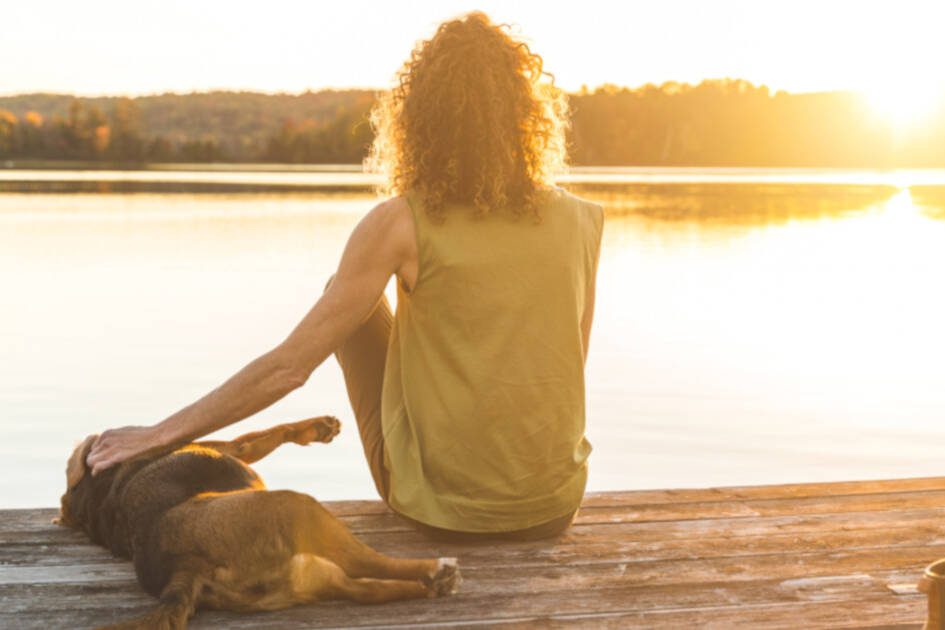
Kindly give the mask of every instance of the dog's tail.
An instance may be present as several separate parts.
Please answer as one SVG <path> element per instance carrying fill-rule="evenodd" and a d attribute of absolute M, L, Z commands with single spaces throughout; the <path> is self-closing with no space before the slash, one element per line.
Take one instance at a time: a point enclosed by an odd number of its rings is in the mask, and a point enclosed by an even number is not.
<path fill-rule="evenodd" d="M 97 630 L 181 630 L 186 628 L 188 619 L 193 615 L 197 604 L 198 595 L 204 583 L 204 572 L 190 568 L 181 568 L 174 573 L 161 593 L 158 606 L 142 616 L 112 625 L 103 626 Z"/>

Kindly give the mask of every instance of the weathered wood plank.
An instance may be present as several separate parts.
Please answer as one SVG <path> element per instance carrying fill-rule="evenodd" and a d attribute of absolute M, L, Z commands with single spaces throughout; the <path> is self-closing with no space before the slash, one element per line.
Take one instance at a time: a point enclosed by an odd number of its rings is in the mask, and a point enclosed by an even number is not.
<path fill-rule="evenodd" d="M 945 532 L 945 496 L 940 503 L 934 499 L 924 506 L 925 500 L 884 502 L 857 510 L 858 504 L 843 504 L 849 511 L 818 512 L 806 512 L 803 506 L 796 506 L 796 511 L 785 505 L 759 517 L 747 517 L 681 518 L 666 521 L 636 520 L 630 518 L 602 523 L 578 521 L 565 536 L 579 536 L 584 533 L 606 531 L 615 536 L 638 534 L 646 536 L 705 536 L 737 530 L 745 534 L 761 534 L 796 526 L 831 527 L 825 523 L 833 522 L 835 526 L 851 528 L 875 526 L 890 522 L 915 523 L 922 527 L 933 527 L 936 520 L 941 523 L 941 529 Z M 69 541 L 78 543 L 86 538 L 80 533 L 52 525 L 42 519 L 34 520 L 32 527 L 21 518 L 16 527 L 0 530 L 0 545 L 31 543 L 39 545 Z M 402 523 L 393 528 L 382 522 L 359 523 L 354 519 L 363 517 L 342 517 L 358 536 L 380 540 L 387 536 L 398 540 L 431 542 L 408 525 Z M 395 514 L 376 517 L 403 522 Z M 621 527 L 621 529 L 599 528 L 598 525 Z"/>
<path fill-rule="evenodd" d="M 691 520 L 734 517 L 773 516 L 808 514 L 839 514 L 851 512 L 945 507 L 945 490 L 933 489 L 904 492 L 890 491 L 862 494 L 843 494 L 831 496 L 819 496 L 667 503 L 632 503 L 623 498 L 624 504 L 616 506 L 583 506 L 575 523 L 582 524 Z M 350 522 L 355 523 L 367 522 L 368 517 L 353 516 Z"/>
<path fill-rule="evenodd" d="M 624 505 L 762 499 L 801 498 L 846 495 L 858 495 L 891 492 L 901 493 L 931 490 L 945 490 L 945 477 L 917 478 L 788 484 L 649 490 L 617 491 L 588 493 L 584 498 L 583 507 L 619 507 Z M 387 513 L 388 509 L 377 500 L 346 500 L 342 501 L 326 501 L 322 504 L 336 515 L 377 514 Z M 53 508 L 26 509 L 0 509 L 0 530 L 8 518 L 37 513 L 52 519 L 58 511 Z"/>
<path fill-rule="evenodd" d="M 582 547 L 656 544 L 673 541 L 684 547 L 690 541 L 745 539 L 760 537 L 819 535 L 828 536 L 859 531 L 865 536 L 871 535 L 882 536 L 884 531 L 891 537 L 908 540 L 912 538 L 933 542 L 945 533 L 945 508 L 930 509 L 853 512 L 838 514 L 692 520 L 652 523 L 623 523 L 599 525 L 575 525 L 564 535 L 552 541 L 539 541 L 528 543 L 501 543 L 502 549 L 516 549 L 535 554 L 563 549 L 580 551 Z M 401 533 L 366 531 L 358 532 L 359 537 L 376 548 L 398 555 L 444 555 L 474 553 L 493 547 L 473 544 L 448 544 L 430 540 L 413 530 Z M 40 551 L 45 546 L 49 554 L 58 545 L 86 545 L 88 540 L 80 533 L 50 526 L 41 529 L 11 533 L 0 539 L 0 550 L 34 546 Z M 90 554 L 99 548 L 89 545 Z"/>
<path fill-rule="evenodd" d="M 585 496 L 584 507 L 617 507 L 629 504 L 646 503 L 650 504 L 667 503 L 699 502 L 820 497 L 846 495 L 860 495 L 891 492 L 901 493 L 932 490 L 945 490 L 945 477 L 916 478 L 787 484 L 649 490 L 641 490 L 589 493 Z"/>
<path fill-rule="evenodd" d="M 832 628 L 859 623 L 874 624 L 878 622 L 917 623 L 916 601 L 893 602 L 867 599 L 807 602 L 736 602 L 704 607 L 687 605 L 685 597 L 672 609 L 622 610 L 615 603 L 625 598 L 622 592 L 609 592 L 596 599 L 576 599 L 563 602 L 560 596 L 550 597 L 540 594 L 532 598 L 494 597 L 486 601 L 472 602 L 466 611 L 437 610 L 432 606 L 422 612 L 392 610 L 383 616 L 348 614 L 339 619 L 304 608 L 242 618 L 231 613 L 209 612 L 195 618 L 192 628 L 220 628 L 385 627 L 443 627 L 533 625 L 538 627 L 566 625 L 578 627 L 657 627 L 674 628 L 695 626 L 713 628 Z"/>
<path fill-rule="evenodd" d="M 773 574 L 784 580 L 860 573 L 912 569 L 918 575 L 922 568 L 936 558 L 945 556 L 945 545 L 854 550 L 843 549 L 811 552 L 782 551 L 778 553 L 728 557 L 662 560 L 615 560 L 575 565 L 550 565 L 534 564 L 522 566 L 502 561 L 485 565 L 463 564 L 463 572 L 469 583 L 464 585 L 464 591 L 476 592 L 479 588 L 493 588 L 499 591 L 514 590 L 518 581 L 527 580 L 531 588 L 539 590 L 558 587 L 587 589 L 608 588 L 614 583 L 659 585 L 698 582 L 728 582 L 763 579 Z M 75 583 L 91 584 L 133 581 L 134 575 L 129 563 L 75 565 L 56 567 L 0 567 L 0 585 Z"/>
<path fill-rule="evenodd" d="M 846 506 L 853 506 L 861 510 L 881 506 L 893 509 L 897 506 L 942 505 L 945 497 L 945 477 L 914 479 L 697 489 L 589 493 L 585 498 L 577 523 L 589 523 L 706 518 L 743 515 L 747 516 L 848 511 Z M 378 501 L 330 501 L 324 503 L 325 507 L 355 527 L 366 525 L 365 529 L 409 529 L 408 525 Z M 22 527 L 31 528 L 39 521 L 51 521 L 57 514 L 56 509 L 0 510 L 0 532 L 13 531 Z"/>
<path fill-rule="evenodd" d="M 554 543 L 539 542 L 481 546 L 434 544 L 421 540 L 400 542 L 388 539 L 372 546 L 399 557 L 460 556 L 464 566 L 495 566 L 566 565 L 577 566 L 596 563 L 747 556 L 779 553 L 787 549 L 797 552 L 840 550 L 892 549 L 911 546 L 945 546 L 945 534 L 936 521 L 929 521 L 926 527 L 918 528 L 913 525 L 857 529 L 828 529 L 811 532 L 779 532 L 774 534 L 742 536 L 736 531 L 724 536 L 699 537 L 695 539 L 677 538 L 662 540 L 627 540 L 603 534 L 595 537 L 565 537 Z M 121 562 L 112 558 L 106 550 L 87 544 L 70 543 L 36 546 L 30 543 L 19 543 L 0 546 L 0 569 L 20 566 L 31 567 L 54 567 Z"/>
<path fill-rule="evenodd" d="M 729 579 L 711 581 L 683 575 L 663 580 L 641 580 L 622 565 L 590 567 L 585 570 L 537 570 L 514 572 L 501 572 L 499 578 L 494 577 L 495 572 L 485 568 L 469 571 L 459 599 L 486 598 L 496 594 L 521 594 L 531 596 L 541 593 L 567 592 L 590 596 L 593 591 L 622 589 L 636 594 L 632 601 L 636 605 L 644 595 L 652 600 L 646 607 L 676 607 L 679 601 L 677 592 L 685 591 L 684 598 L 693 603 L 712 604 L 720 592 L 727 592 L 729 601 L 744 597 L 754 599 L 766 593 L 775 600 L 794 599 L 801 601 L 823 599 L 841 599 L 850 593 L 860 597 L 870 591 L 874 596 L 903 597 L 917 597 L 915 590 L 898 596 L 886 587 L 889 583 L 916 578 L 914 572 L 900 569 L 861 573 L 810 575 L 798 578 L 733 576 Z M 44 609 L 47 602 L 54 599 L 72 598 L 74 608 L 99 608 L 105 600 L 115 606 L 134 607 L 151 604 L 155 601 L 138 588 L 133 575 L 125 573 L 123 578 L 98 582 L 76 582 L 12 583 L 0 586 L 0 595 L 8 612 Z M 709 597 L 704 601 L 700 600 L 701 594 Z M 657 599 L 666 599 L 658 606 Z M 95 598 L 85 598 L 90 592 Z"/>
<path fill-rule="evenodd" d="M 754 606 L 732 606 L 694 609 L 686 608 L 669 611 L 650 611 L 577 616 L 567 615 L 535 616 L 529 619 L 502 621 L 487 621 L 480 624 L 432 625 L 427 627 L 467 627 L 484 626 L 502 628 L 548 628 L 552 629 L 590 627 L 603 630 L 634 628 L 674 629 L 695 627 L 713 630 L 745 629 L 790 630 L 846 629 L 869 630 L 919 630 L 922 624 L 915 621 L 915 615 L 911 607 L 892 607 L 886 602 L 819 602 L 795 604 L 765 604 Z M 250 626 L 231 626 L 236 630 Z"/>
<path fill-rule="evenodd" d="M 622 614 L 705 609 L 736 606 L 751 607 L 761 604 L 798 604 L 808 602 L 834 602 L 839 608 L 856 602 L 885 600 L 897 606 L 912 608 L 913 621 L 923 601 L 920 597 L 895 598 L 882 587 L 885 580 L 862 574 L 815 579 L 805 578 L 799 581 L 768 580 L 734 583 L 686 583 L 663 587 L 648 585 L 612 583 L 601 589 L 586 590 L 577 585 L 544 591 L 525 581 L 515 590 L 489 588 L 479 592 L 465 592 L 450 599 L 401 602 L 380 607 L 358 607 L 342 602 L 330 602 L 283 611 L 250 616 L 215 612 L 201 612 L 194 625 L 199 621 L 211 626 L 218 621 L 220 627 L 240 627 L 245 622 L 255 627 L 279 627 L 283 624 L 308 623 L 310 627 L 335 626 L 380 625 L 402 616 L 416 623 L 435 623 L 445 619 L 470 622 L 516 620 L 541 611 L 551 612 L 555 615 L 594 616 L 614 612 Z M 63 602 L 72 598 L 70 609 L 73 618 L 92 617 L 98 623 L 128 618 L 147 609 L 149 604 L 138 598 L 123 598 L 120 593 L 90 592 L 74 585 L 64 595 Z M 5 593 L 6 613 L 25 618 L 43 611 L 34 605 L 47 599 L 37 592 L 31 601 L 25 594 Z M 110 611 L 105 617 L 101 611 L 106 604 Z M 566 591 L 570 594 L 563 598 L 560 591 Z"/>

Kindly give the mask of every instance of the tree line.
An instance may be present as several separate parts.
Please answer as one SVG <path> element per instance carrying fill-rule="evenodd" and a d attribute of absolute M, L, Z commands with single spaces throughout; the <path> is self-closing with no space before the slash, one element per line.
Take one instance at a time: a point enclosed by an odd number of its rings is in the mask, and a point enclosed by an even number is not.
<path fill-rule="evenodd" d="M 706 80 L 696 86 L 671 82 L 632 89 L 608 85 L 569 94 L 571 116 L 568 140 L 570 163 L 578 165 L 884 167 L 900 166 L 945 167 L 945 109 L 909 133 L 897 130 L 853 92 L 796 93 L 776 92 L 738 79 Z M 217 92 L 126 97 L 73 97 L 68 95 L 36 94 L 0 97 L 0 159 L 79 160 L 121 163 L 188 162 L 359 163 L 373 138 L 367 116 L 379 92 L 368 90 L 326 90 L 295 95 L 246 92 Z"/>

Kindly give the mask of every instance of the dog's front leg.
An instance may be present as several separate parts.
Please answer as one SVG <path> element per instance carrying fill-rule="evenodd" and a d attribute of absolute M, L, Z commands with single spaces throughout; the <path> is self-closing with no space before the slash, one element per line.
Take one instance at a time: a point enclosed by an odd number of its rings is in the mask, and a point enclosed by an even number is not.
<path fill-rule="evenodd" d="M 332 416 L 320 416 L 291 423 L 281 424 L 266 430 L 246 434 L 229 441 L 202 441 L 197 444 L 237 458 L 248 464 L 254 463 L 270 453 L 283 443 L 290 442 L 302 445 L 306 445 L 312 442 L 330 442 L 340 431 L 340 422 Z"/>
<path fill-rule="evenodd" d="M 162 591 L 158 606 L 142 616 L 126 621 L 101 627 L 97 630 L 153 630 L 157 629 L 178 630 L 186 629 L 189 618 L 193 615 L 198 604 L 200 590 L 209 574 L 209 567 L 202 561 L 191 558 L 180 562 Z"/>

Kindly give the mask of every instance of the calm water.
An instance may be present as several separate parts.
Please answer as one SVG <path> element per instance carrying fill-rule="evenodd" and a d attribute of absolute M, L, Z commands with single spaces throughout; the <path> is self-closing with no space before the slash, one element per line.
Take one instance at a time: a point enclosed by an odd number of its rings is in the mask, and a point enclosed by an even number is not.
<path fill-rule="evenodd" d="M 940 445 L 945 442 L 945 198 L 942 173 L 898 174 L 744 171 L 726 178 L 717 171 L 661 171 L 657 180 L 632 173 L 614 185 L 614 173 L 573 181 L 579 194 L 600 200 L 608 209 L 599 279 L 598 306 L 587 371 L 592 490 L 937 475 L 945 473 Z M 111 426 L 156 422 L 216 386 L 247 362 L 279 342 L 317 298 L 353 226 L 376 201 L 368 194 L 0 194 L 0 507 L 55 506 L 63 488 L 65 459 L 82 436 Z M 334 413 L 346 426 L 332 445 L 286 446 L 256 466 L 271 487 L 292 487 L 325 499 L 374 497 L 337 365 L 330 358 L 302 388 L 263 413 L 221 433 L 225 437 L 316 414 Z"/>

